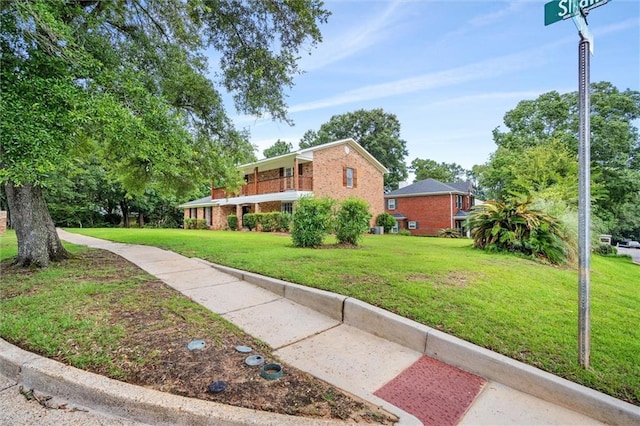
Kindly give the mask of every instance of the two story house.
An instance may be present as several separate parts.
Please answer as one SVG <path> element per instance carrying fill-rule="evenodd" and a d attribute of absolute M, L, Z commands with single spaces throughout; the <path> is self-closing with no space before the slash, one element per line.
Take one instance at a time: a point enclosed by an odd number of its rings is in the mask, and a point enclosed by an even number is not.
<path fill-rule="evenodd" d="M 467 182 L 443 183 L 433 179 L 429 178 L 390 192 L 384 195 L 385 201 L 385 211 L 396 218 L 398 229 L 409 229 L 413 235 L 430 236 L 436 236 L 440 230 L 447 228 L 456 229 L 462 235 L 466 235 L 467 231 L 464 226 L 468 214 L 475 202 L 472 190 L 472 184 Z"/>
<path fill-rule="evenodd" d="M 239 166 L 244 173 L 245 183 L 237 194 L 230 193 L 223 187 L 216 187 L 212 184 L 211 195 L 207 197 L 180 205 L 184 210 L 184 218 L 204 219 L 209 229 L 226 229 L 228 215 L 236 214 L 241 228 L 243 214 L 278 211 L 293 213 L 295 201 L 304 196 L 325 197 L 340 200 L 353 196 L 368 201 L 373 216 L 372 224 L 378 214 L 384 211 L 383 184 L 383 175 L 389 171 L 368 152 L 351 138 L 303 149 L 290 153 Z"/>

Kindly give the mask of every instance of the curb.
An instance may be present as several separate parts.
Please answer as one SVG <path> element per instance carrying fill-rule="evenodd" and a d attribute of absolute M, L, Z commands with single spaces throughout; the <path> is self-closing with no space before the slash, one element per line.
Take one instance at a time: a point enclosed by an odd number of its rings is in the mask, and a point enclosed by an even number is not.
<path fill-rule="evenodd" d="M 0 374 L 28 389 L 35 389 L 41 393 L 50 394 L 85 407 L 89 407 L 94 411 L 154 425 L 219 425 L 238 426 L 243 425 L 324 426 L 345 425 L 344 421 L 305 418 L 254 410 L 170 394 L 122 382 L 89 372 L 65 365 L 59 362 L 28 352 L 0 339 Z"/>
<path fill-rule="evenodd" d="M 258 286 L 329 316 L 346 324 L 414 350 L 458 368 L 585 415 L 605 423 L 618 425 L 640 424 L 640 407 L 634 405 L 528 365 L 416 322 L 352 298 L 267 277 L 212 263 L 202 259 L 192 258 L 216 269 Z"/>

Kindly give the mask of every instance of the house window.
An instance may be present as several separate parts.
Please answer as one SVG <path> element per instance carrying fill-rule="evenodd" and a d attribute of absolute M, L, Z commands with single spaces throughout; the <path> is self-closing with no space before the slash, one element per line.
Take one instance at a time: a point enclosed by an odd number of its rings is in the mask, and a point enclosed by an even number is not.
<path fill-rule="evenodd" d="M 197 208 L 190 208 L 190 213 L 189 217 L 192 218 L 197 218 Z"/>
<path fill-rule="evenodd" d="M 212 218 L 211 220 L 212 212 L 212 207 L 205 207 L 205 217 L 207 226 L 211 226 L 212 224 Z"/>
<path fill-rule="evenodd" d="M 456 208 L 461 209 L 463 208 L 463 196 L 461 195 L 456 195 Z"/>
<path fill-rule="evenodd" d="M 414 229 L 412 230 L 418 229 L 418 222 L 416 221 L 408 221 L 408 224 L 407 228 L 411 230 Z"/>
<path fill-rule="evenodd" d="M 283 202 L 281 205 L 281 211 L 282 213 L 286 213 L 293 214 L 293 203 L 291 202 Z"/>
<path fill-rule="evenodd" d="M 396 208 L 396 200 L 394 199 L 388 199 L 387 202 L 387 209 L 390 210 L 395 210 Z"/>
<path fill-rule="evenodd" d="M 349 188 L 356 188 L 357 186 L 357 176 L 356 169 L 348 167 L 344 167 L 343 170 L 343 186 L 345 186 Z"/>

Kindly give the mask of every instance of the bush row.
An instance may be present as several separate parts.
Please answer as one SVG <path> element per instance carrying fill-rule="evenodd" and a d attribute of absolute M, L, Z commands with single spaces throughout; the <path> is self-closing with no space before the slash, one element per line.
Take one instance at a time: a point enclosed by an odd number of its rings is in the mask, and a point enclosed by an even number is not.
<path fill-rule="evenodd" d="M 292 221 L 292 215 L 284 212 L 269 212 L 267 213 L 248 213 L 243 216 L 243 226 L 248 228 L 250 232 L 255 229 L 264 232 L 271 232 L 275 231 L 280 232 L 289 232 Z M 238 229 L 239 223 L 237 215 L 232 214 L 227 216 L 227 225 L 230 230 L 234 231 Z"/>
<path fill-rule="evenodd" d="M 184 219 L 185 229 L 199 229 L 201 230 L 208 229 L 208 227 L 205 219 L 186 218 Z"/>

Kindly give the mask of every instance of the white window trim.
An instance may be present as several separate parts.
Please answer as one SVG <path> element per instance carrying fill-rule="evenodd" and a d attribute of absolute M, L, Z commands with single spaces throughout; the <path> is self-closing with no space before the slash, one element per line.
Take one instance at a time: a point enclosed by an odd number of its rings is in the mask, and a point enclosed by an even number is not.
<path fill-rule="evenodd" d="M 354 169 L 350 167 L 347 167 L 346 170 L 346 187 L 349 188 L 353 188 L 354 186 Z"/>
<path fill-rule="evenodd" d="M 395 210 L 396 208 L 396 199 L 387 199 L 387 209 L 390 210 Z"/>

